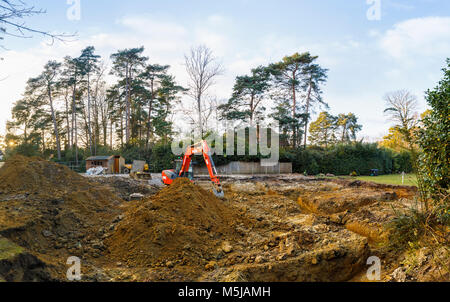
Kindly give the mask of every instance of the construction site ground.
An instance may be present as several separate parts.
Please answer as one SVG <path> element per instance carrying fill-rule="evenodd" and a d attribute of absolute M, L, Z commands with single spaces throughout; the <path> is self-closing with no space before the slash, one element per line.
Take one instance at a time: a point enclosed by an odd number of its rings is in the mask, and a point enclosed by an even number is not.
<path fill-rule="evenodd" d="M 186 179 L 178 179 L 169 187 L 162 186 L 156 173 L 150 182 L 137 181 L 125 176 L 101 177 L 87 177 L 77 174 L 62 166 L 35 158 L 26 158 L 18 156 L 8 161 L 0 170 L 0 281 L 67 281 L 68 257 L 75 256 L 81 259 L 82 281 L 320 281 L 367 281 L 368 257 L 375 256 L 381 259 L 381 281 L 448 281 L 448 257 L 436 259 L 434 255 L 449 253 L 447 248 L 437 252 L 423 248 L 417 250 L 416 261 L 408 261 L 408 251 L 393 249 L 389 243 L 389 232 L 386 227 L 395 216 L 395 211 L 405 209 L 414 202 L 416 187 L 407 187 L 383 185 L 349 179 L 321 179 L 299 175 L 251 176 L 222 177 L 225 199 L 219 199 L 212 194 L 208 177 L 199 177 L 195 185 Z M 129 198 L 133 194 L 142 197 L 137 199 Z"/>

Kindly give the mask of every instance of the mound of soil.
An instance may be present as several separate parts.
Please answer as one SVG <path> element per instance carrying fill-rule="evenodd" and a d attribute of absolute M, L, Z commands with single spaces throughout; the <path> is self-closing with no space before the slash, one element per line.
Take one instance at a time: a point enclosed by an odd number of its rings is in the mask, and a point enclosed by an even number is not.
<path fill-rule="evenodd" d="M 15 156 L 7 161 L 4 166 L 0 170 L 0 193 L 26 193 L 30 194 L 37 193 L 45 193 L 49 195 L 55 192 L 64 192 L 67 187 L 81 184 L 83 185 L 87 183 L 83 177 L 73 172 L 65 166 L 43 160 L 37 157 L 29 158 L 22 156 Z"/>
<path fill-rule="evenodd" d="M 129 207 L 124 218 L 118 225 L 115 232 L 106 242 L 112 257 L 118 261 L 122 261 L 133 267 L 144 267 L 167 266 L 171 267 L 176 265 L 191 266 L 205 265 L 208 260 L 216 259 L 217 255 L 222 252 L 220 248 L 228 240 L 239 239 L 235 230 L 236 224 L 245 221 L 235 210 L 229 207 L 211 193 L 192 183 L 187 179 L 180 178 L 157 194 L 141 202 L 136 202 Z"/>
<path fill-rule="evenodd" d="M 99 257 L 102 252 L 99 240 L 103 232 L 102 228 L 111 224 L 120 212 L 118 205 L 122 202 L 110 189 L 92 185 L 88 180 L 64 166 L 37 158 L 31 158 L 16 156 L 6 162 L 0 170 L 0 235 L 7 239 L 45 263 L 55 279 L 65 279 L 66 261 L 69 256 L 76 256 L 86 259 Z M 91 265 L 87 260 L 87 266 Z"/>

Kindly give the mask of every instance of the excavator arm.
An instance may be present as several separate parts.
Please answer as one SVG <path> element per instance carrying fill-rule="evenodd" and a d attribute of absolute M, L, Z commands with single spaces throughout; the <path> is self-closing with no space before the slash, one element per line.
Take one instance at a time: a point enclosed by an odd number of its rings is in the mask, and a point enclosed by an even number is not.
<path fill-rule="evenodd" d="M 211 154 L 211 151 L 206 141 L 201 142 L 187 148 L 183 160 L 182 166 L 179 172 L 178 177 L 185 177 L 189 170 L 192 160 L 192 156 L 197 155 L 203 155 L 209 174 L 213 187 L 213 191 L 216 196 L 220 198 L 224 198 L 224 193 L 221 186 L 220 181 L 217 175 L 217 171 Z M 164 180 L 164 174 L 163 177 Z"/>

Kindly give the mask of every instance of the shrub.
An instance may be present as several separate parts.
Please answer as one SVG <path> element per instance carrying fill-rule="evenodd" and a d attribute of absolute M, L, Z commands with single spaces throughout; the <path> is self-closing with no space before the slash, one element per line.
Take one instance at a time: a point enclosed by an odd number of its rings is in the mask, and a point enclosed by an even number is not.
<path fill-rule="evenodd" d="M 427 195 L 436 200 L 440 200 L 439 194 L 449 189 L 450 157 L 449 158 L 450 148 L 450 59 L 446 59 L 448 67 L 444 69 L 444 78 L 434 90 L 429 90 L 426 94 L 426 99 L 432 110 L 423 120 L 423 127 L 419 133 L 419 137 L 418 142 L 423 151 L 419 158 L 419 173 L 423 180 Z"/>

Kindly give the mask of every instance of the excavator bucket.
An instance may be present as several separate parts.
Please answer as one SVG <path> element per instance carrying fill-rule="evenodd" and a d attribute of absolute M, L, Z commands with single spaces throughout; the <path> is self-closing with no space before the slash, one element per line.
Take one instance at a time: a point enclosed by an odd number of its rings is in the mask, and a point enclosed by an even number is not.
<path fill-rule="evenodd" d="M 212 190 L 215 196 L 221 199 L 223 199 L 225 197 L 224 192 L 221 186 L 213 186 Z"/>
<path fill-rule="evenodd" d="M 213 192 L 215 196 L 221 199 L 223 199 L 225 197 L 224 194 L 223 190 L 219 191 L 218 191 L 215 189 L 213 189 Z"/>

